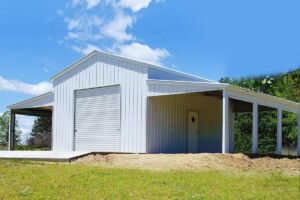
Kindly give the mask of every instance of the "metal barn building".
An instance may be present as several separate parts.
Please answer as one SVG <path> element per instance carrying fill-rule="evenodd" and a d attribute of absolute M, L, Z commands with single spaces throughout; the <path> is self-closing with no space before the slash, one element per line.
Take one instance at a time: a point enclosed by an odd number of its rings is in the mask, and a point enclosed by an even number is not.
<path fill-rule="evenodd" d="M 14 151 L 15 145 L 14 135 L 15 129 L 15 114 L 42 116 L 52 116 L 52 151 L 78 151 L 101 152 L 146 153 L 176 153 L 221 152 L 226 153 L 233 152 L 234 121 L 234 113 L 241 112 L 253 112 L 253 153 L 257 153 L 258 145 L 258 111 L 278 110 L 277 153 L 281 155 L 282 143 L 282 110 L 300 114 L 300 104 L 246 89 L 213 81 L 166 68 L 153 65 L 97 51 L 94 51 L 71 65 L 51 78 L 53 85 L 53 91 L 9 106 L 10 112 L 10 126 L 9 149 Z M 298 128 L 298 155 L 300 155 L 300 129 Z M 298 127 L 300 126 L 300 117 L 298 117 Z"/>

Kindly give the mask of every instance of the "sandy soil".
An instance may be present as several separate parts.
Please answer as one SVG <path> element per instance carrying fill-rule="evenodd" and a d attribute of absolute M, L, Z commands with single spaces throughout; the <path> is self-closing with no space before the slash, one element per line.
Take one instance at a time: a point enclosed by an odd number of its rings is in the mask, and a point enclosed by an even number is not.
<path fill-rule="evenodd" d="M 202 153 L 200 154 L 110 154 L 106 155 L 96 154 L 89 155 L 78 159 L 71 163 L 77 164 L 100 165 L 108 167 L 124 168 L 143 169 L 159 171 L 170 170 L 233 170 L 255 172 L 255 171 L 272 172 L 281 172 L 292 175 L 299 175 L 300 163 L 300 157 L 272 156 L 258 156 L 239 154 L 216 154 Z"/>

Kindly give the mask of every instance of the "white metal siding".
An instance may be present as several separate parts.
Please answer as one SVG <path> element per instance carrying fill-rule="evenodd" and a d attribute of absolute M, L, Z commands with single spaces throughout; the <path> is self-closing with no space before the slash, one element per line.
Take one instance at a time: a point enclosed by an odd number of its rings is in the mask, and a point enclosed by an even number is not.
<path fill-rule="evenodd" d="M 187 114 L 189 110 L 195 111 L 199 111 L 199 152 L 221 152 L 222 138 L 222 101 L 215 97 L 209 97 L 199 93 L 193 93 L 189 94 L 185 94 L 151 97 L 148 98 L 147 133 L 147 153 L 187 153 Z"/>
<path fill-rule="evenodd" d="M 89 89 L 79 90 L 75 92 L 75 100 L 76 98 L 75 107 L 75 150 L 80 151 L 110 152 L 120 152 L 120 90 L 119 86 L 111 86 L 109 87 L 105 87 Z"/>
<path fill-rule="evenodd" d="M 163 84 L 147 84 L 148 90 L 148 96 L 158 96 L 176 94 L 180 94 L 197 92 L 214 91 L 219 89 L 211 87 L 195 86 L 181 85 Z"/>
<path fill-rule="evenodd" d="M 114 60 L 107 58 L 104 56 L 94 56 L 93 58 L 83 63 L 75 69 L 59 78 L 55 79 L 54 84 L 54 92 L 55 96 L 54 103 L 54 116 L 53 145 L 53 149 L 59 151 L 68 151 L 73 150 L 74 109 L 74 90 L 95 87 L 120 84 L 121 88 L 121 131 L 120 152 L 140 152 L 142 153 L 146 151 L 146 123 L 145 119 L 146 113 L 146 106 L 147 92 L 146 81 L 148 72 L 146 67 L 139 66 L 135 64 L 118 60 Z"/>

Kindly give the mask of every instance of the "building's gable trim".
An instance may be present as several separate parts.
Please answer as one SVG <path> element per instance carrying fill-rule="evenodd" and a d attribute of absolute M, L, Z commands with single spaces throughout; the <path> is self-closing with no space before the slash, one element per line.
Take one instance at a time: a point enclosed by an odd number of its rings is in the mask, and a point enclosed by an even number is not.
<path fill-rule="evenodd" d="M 43 99 L 52 95 L 54 95 L 54 94 L 52 91 L 38 96 L 36 96 L 32 98 L 30 98 L 20 102 L 7 106 L 8 109 L 12 109 L 17 108 L 23 105 L 35 102 L 36 101 Z"/>
<path fill-rule="evenodd" d="M 88 60 L 94 56 L 98 54 L 96 53 L 98 52 L 95 51 L 91 52 L 91 53 L 76 61 L 72 64 L 65 68 L 61 71 L 50 78 L 51 82 L 52 81 L 62 76 L 75 68 Z"/>
<path fill-rule="evenodd" d="M 175 70 L 160 66 L 158 66 L 150 64 L 135 60 L 119 56 L 95 50 L 89 54 L 77 61 L 72 64 L 64 69 L 60 72 L 50 78 L 51 82 L 79 66 L 81 64 L 85 62 L 91 58 L 96 55 L 107 57 L 111 59 L 123 61 L 130 63 L 137 64 L 142 67 L 152 68 L 167 72 L 173 74 L 174 74 L 188 78 L 190 78 L 208 81 L 209 82 L 216 82 L 205 78 L 204 78 L 196 76 L 190 74 Z"/>

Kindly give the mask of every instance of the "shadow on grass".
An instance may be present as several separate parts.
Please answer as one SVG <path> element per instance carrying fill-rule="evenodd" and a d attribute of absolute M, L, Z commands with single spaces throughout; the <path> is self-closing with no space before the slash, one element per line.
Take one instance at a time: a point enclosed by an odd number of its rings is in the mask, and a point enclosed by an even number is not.
<path fill-rule="evenodd" d="M 275 159 L 285 159 L 283 158 L 292 159 L 299 159 L 300 157 L 300 156 L 285 155 L 269 154 L 257 154 L 241 153 L 251 159 L 261 158 L 265 158 L 267 157 Z"/>

